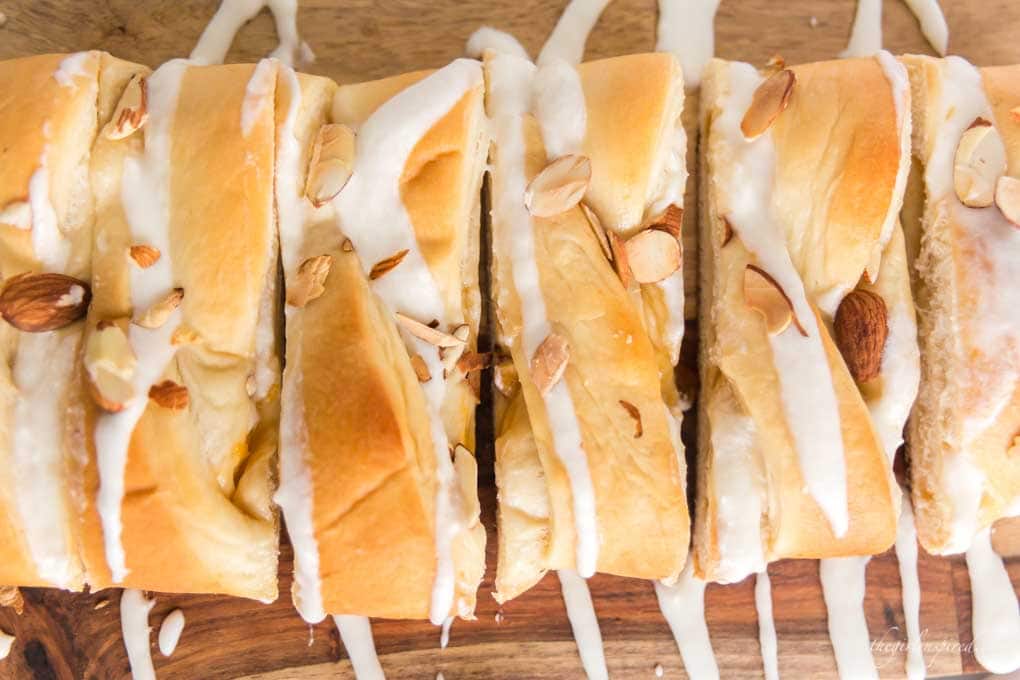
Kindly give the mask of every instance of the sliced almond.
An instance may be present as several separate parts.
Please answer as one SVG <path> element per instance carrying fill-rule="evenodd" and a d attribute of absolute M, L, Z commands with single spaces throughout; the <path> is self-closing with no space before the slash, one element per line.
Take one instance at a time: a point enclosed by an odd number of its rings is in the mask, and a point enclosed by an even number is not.
<path fill-rule="evenodd" d="M 833 321 L 835 341 L 854 380 L 860 383 L 865 383 L 877 377 L 880 373 L 883 353 L 888 334 L 888 318 L 886 305 L 882 297 L 872 291 L 857 289 L 847 294 L 839 305 Z"/>
<path fill-rule="evenodd" d="M 741 122 L 741 130 L 745 138 L 750 139 L 756 138 L 766 131 L 776 119 L 788 106 L 796 81 L 795 73 L 789 69 L 783 69 L 768 77 L 754 92 L 751 103 Z"/>
<path fill-rule="evenodd" d="M 441 348 L 448 348 L 462 346 L 465 341 L 458 338 L 453 335 L 442 332 L 438 330 L 400 313 L 395 313 L 396 320 L 410 333 L 414 336 L 428 343 Z"/>
<path fill-rule="evenodd" d="M 107 322 L 99 324 L 87 339 L 83 361 L 90 383 L 90 390 L 95 401 L 104 410 L 110 412 L 119 412 L 134 395 L 134 389 L 132 383 L 137 364 L 136 356 L 126 335 L 119 325 Z"/>
<path fill-rule="evenodd" d="M 668 277 L 679 269 L 681 261 L 679 241 L 666 231 L 651 228 L 638 233 L 624 243 L 628 263 L 635 280 L 640 283 L 655 283 Z"/>
<path fill-rule="evenodd" d="M 369 275 L 370 280 L 375 280 L 383 276 L 398 266 L 409 252 L 406 248 L 387 258 L 376 263 L 372 268 Z"/>
<path fill-rule="evenodd" d="M 339 194 L 350 178 L 353 171 L 356 151 L 356 139 L 354 131 L 344 124 L 328 124 L 322 126 L 317 133 L 311 158 L 305 192 L 315 207 L 320 207 L 330 201 Z"/>
<path fill-rule="evenodd" d="M 745 303 L 748 307 L 760 313 L 765 319 L 767 331 L 771 335 L 776 335 L 784 331 L 793 321 L 802 335 L 807 335 L 796 319 L 791 301 L 773 277 L 757 266 L 748 264 L 744 270 L 743 288 Z"/>
<path fill-rule="evenodd" d="M 480 353 L 468 350 L 464 352 L 458 360 L 456 365 L 458 370 L 465 375 L 471 372 L 483 370 L 489 366 L 491 362 L 491 353 Z"/>
<path fill-rule="evenodd" d="M 146 245 L 132 245 L 129 249 L 129 255 L 140 268 L 145 269 L 151 266 L 157 262 L 161 255 L 160 250 L 154 246 Z"/>
<path fill-rule="evenodd" d="M 324 285 L 331 269 L 333 258 L 328 253 L 308 258 L 303 261 L 294 275 L 288 283 L 286 297 L 287 303 L 295 307 L 301 308 L 322 295 L 325 291 Z"/>
<path fill-rule="evenodd" d="M 0 224 L 4 224 L 11 225 L 17 228 L 26 230 L 31 228 L 32 224 L 32 215 L 30 203 L 26 200 L 17 200 L 9 203 L 0 210 Z"/>
<path fill-rule="evenodd" d="M 726 217 L 722 218 L 723 226 L 723 236 L 720 248 L 724 247 L 730 243 L 735 233 L 731 224 Z"/>
<path fill-rule="evenodd" d="M 163 408 L 174 410 L 182 410 L 187 408 L 189 404 L 189 396 L 187 387 L 179 384 L 171 380 L 164 380 L 152 386 L 149 391 L 149 398 Z"/>
<path fill-rule="evenodd" d="M 349 253 L 354 251 L 353 243 L 349 238 L 345 238 L 342 243 L 341 248 L 342 252 Z"/>
<path fill-rule="evenodd" d="M 411 358 L 411 364 L 419 382 L 424 383 L 431 380 L 431 374 L 425 361 L 419 354 L 414 354 Z"/>
<path fill-rule="evenodd" d="M 596 237 L 603 252 L 607 259 L 612 261 L 613 255 L 610 246 L 609 239 L 605 230 L 596 214 L 582 201 L 580 205 L 585 216 L 592 231 Z"/>
<path fill-rule="evenodd" d="M 557 159 L 548 165 L 530 181 L 526 189 L 524 198 L 526 207 L 532 215 L 539 217 L 551 217 L 562 213 L 576 206 L 581 200 L 588 187 L 591 177 L 591 165 L 587 156 L 568 154 Z"/>
<path fill-rule="evenodd" d="M 649 225 L 649 228 L 663 231 L 670 234 L 675 239 L 680 239 L 682 233 L 683 209 L 676 205 L 670 204 L 662 215 L 661 215 Z"/>
<path fill-rule="evenodd" d="M 470 336 L 470 327 L 466 324 L 461 324 L 454 328 L 451 334 L 461 342 L 466 343 Z"/>
<path fill-rule="evenodd" d="M 634 276 L 632 272 L 628 257 L 628 252 L 624 241 L 613 231 L 606 231 L 611 250 L 613 266 L 625 289 L 629 289 L 634 280 Z"/>
<path fill-rule="evenodd" d="M 554 332 L 549 334 L 536 349 L 530 365 L 533 382 L 543 396 L 562 378 L 569 359 L 569 345 L 566 338 Z"/>
<path fill-rule="evenodd" d="M 84 317 L 91 299 L 91 291 L 89 285 L 83 281 L 62 274 L 52 273 L 31 274 L 24 273 L 7 280 L 0 295 L 0 315 L 14 327 L 26 332 L 43 332 L 59 329 Z"/>
<path fill-rule="evenodd" d="M 169 317 L 180 305 L 184 296 L 184 290 L 181 288 L 175 288 L 170 291 L 161 299 L 155 303 L 133 321 L 135 324 L 142 327 L 152 329 L 159 328 L 166 322 Z"/>
<path fill-rule="evenodd" d="M 997 180 L 1006 172 L 1006 152 L 1001 137 L 995 127 L 989 121 L 978 117 L 962 135 L 955 154 L 954 165 L 954 188 L 958 198 L 964 205 L 976 208 L 987 207 L 993 204 Z"/>
<path fill-rule="evenodd" d="M 170 343 L 174 346 L 182 346 L 196 343 L 200 337 L 196 330 L 186 324 L 181 324 L 171 333 Z"/>
<path fill-rule="evenodd" d="M 629 402 L 624 400 L 620 400 L 618 402 L 635 422 L 635 429 L 634 438 L 640 438 L 643 434 L 643 428 L 641 416 L 639 409 L 636 406 Z"/>
<path fill-rule="evenodd" d="M 148 115 L 147 102 L 147 80 L 137 73 L 129 81 L 118 103 L 112 118 L 104 127 L 103 134 L 107 139 L 116 140 L 124 138 L 132 134 L 143 126 L 147 120 Z"/>
<path fill-rule="evenodd" d="M 1011 222 L 1015 227 L 1020 228 L 1020 180 L 1003 174 L 996 183 L 995 196 L 995 203 L 1005 218 Z"/>

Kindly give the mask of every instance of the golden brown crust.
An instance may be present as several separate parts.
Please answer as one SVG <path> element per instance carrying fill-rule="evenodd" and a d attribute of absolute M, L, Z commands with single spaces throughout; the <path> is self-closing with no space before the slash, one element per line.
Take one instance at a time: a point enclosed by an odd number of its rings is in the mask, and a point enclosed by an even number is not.
<path fill-rule="evenodd" d="M 728 63 L 716 59 L 708 68 L 702 87 L 701 294 L 699 330 L 701 334 L 701 387 L 699 417 L 699 477 L 695 537 L 696 571 L 709 580 L 721 576 L 713 477 L 727 472 L 713 469 L 712 426 L 732 399 L 724 397 L 732 390 L 742 412 L 752 418 L 757 445 L 751 455 L 762 457 L 767 503 L 763 506 L 762 537 L 766 559 L 874 554 L 887 548 L 895 538 L 898 497 L 890 483 L 889 464 L 862 398 L 830 336 L 826 323 L 816 307 L 819 328 L 832 375 L 840 415 L 847 474 L 849 530 L 838 540 L 814 499 L 807 493 L 781 402 L 778 379 L 763 318 L 743 302 L 743 270 L 755 260 L 737 236 L 730 237 L 719 211 L 726 198 L 711 180 L 721 165 L 732 161 L 712 151 L 712 126 L 728 83 Z M 888 82 L 875 60 L 845 60 L 796 67 L 797 85 L 788 108 L 772 126 L 776 165 L 772 204 L 809 297 L 816 302 L 828 291 L 855 287 L 876 245 L 893 196 L 900 156 L 893 96 L 858 98 L 855 77 L 873 81 L 875 91 L 890 91 Z M 856 152 L 859 126 L 875 144 Z"/>
<path fill-rule="evenodd" d="M 274 119 L 271 92 L 257 110 L 247 136 L 241 133 L 242 102 L 254 65 L 189 67 L 183 75 L 171 134 L 170 201 L 170 242 L 174 284 L 185 290 L 181 322 L 197 332 L 198 341 L 181 347 L 162 376 L 188 388 L 189 408 L 175 411 L 150 402 L 132 434 L 125 473 L 125 495 L 122 503 L 123 543 L 129 573 L 122 585 L 159 591 L 227 593 L 268 601 L 276 598 L 277 523 L 270 506 L 273 440 L 258 423 L 257 409 L 247 387 L 256 367 L 255 333 L 263 294 L 276 272 L 275 225 L 273 210 Z M 127 249 L 132 239 L 120 197 L 123 157 L 141 150 L 143 131 L 118 142 L 101 138 L 95 148 L 92 180 L 101 221 L 97 238 L 92 323 L 105 319 L 124 319 L 131 315 Z M 92 414 L 86 431 L 91 460 L 86 473 L 85 558 L 94 588 L 112 585 L 94 502 L 98 484 L 92 435 L 97 412 Z M 261 406 L 263 424 L 275 417 L 271 398 Z"/>
<path fill-rule="evenodd" d="M 932 196 L 930 187 L 920 222 L 920 247 L 914 263 L 919 315 L 919 336 L 922 346 L 922 380 L 919 398 L 908 429 L 912 489 L 919 539 L 928 551 L 937 554 L 961 550 L 967 546 L 953 540 L 954 517 L 958 514 L 946 486 L 951 477 L 960 473 L 950 470 L 949 457 L 961 454 L 964 425 L 980 416 L 981 404 L 991 389 L 966 378 L 972 370 L 989 372 L 1001 380 L 1015 373 L 1015 367 L 1002 362 L 1009 356 L 988 356 L 980 344 L 983 297 L 989 294 L 988 265 L 981 252 L 985 247 L 945 206 L 945 198 Z M 1020 379 L 1003 385 L 1002 406 L 993 418 L 987 419 L 966 446 L 966 455 L 984 478 L 975 529 L 986 527 L 1005 515 L 1020 493 L 1020 464 L 1016 438 L 1020 430 Z M 902 60 L 908 65 L 914 94 L 915 154 L 926 168 L 937 140 L 946 140 L 940 100 L 947 85 L 943 60 L 909 55 Z M 1011 111 L 1020 104 L 1020 66 L 980 68 L 982 87 L 1007 152 L 1007 174 L 1020 177 L 1020 128 Z"/>

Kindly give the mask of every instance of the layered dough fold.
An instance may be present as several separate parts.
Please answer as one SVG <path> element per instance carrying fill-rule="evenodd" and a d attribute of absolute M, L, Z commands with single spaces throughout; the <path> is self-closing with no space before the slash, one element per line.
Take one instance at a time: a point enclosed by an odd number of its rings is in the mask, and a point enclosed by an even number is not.
<path fill-rule="evenodd" d="M 1000 518 L 1020 513 L 1020 320 L 1015 280 L 1020 268 L 1020 207 L 1015 188 L 1020 185 L 1020 126 L 1017 121 L 1020 98 L 1020 66 L 977 68 L 958 57 L 939 59 L 909 55 L 903 58 L 909 69 L 914 101 L 914 151 L 919 164 L 911 178 L 914 190 L 907 223 L 914 268 L 923 362 L 921 388 L 908 431 L 913 499 L 919 538 L 929 552 L 940 554 L 967 551 L 975 534 Z M 982 144 L 966 149 L 973 139 L 982 139 Z"/>
<path fill-rule="evenodd" d="M 511 401 L 501 416 L 496 447 L 500 545 L 496 579 L 497 601 L 509 600 L 535 584 L 548 569 L 575 569 L 586 576 L 595 571 L 652 579 L 674 579 L 683 567 L 689 540 L 682 445 L 679 440 L 680 405 L 672 374 L 683 330 L 682 277 L 678 264 L 660 281 L 640 286 L 630 276 L 623 280 L 611 261 L 610 239 L 623 249 L 625 239 L 662 226 L 663 212 L 682 208 L 685 145 L 679 120 L 683 94 L 682 78 L 673 57 L 662 54 L 621 57 L 574 67 L 563 63 L 536 67 L 520 56 L 486 54 L 487 111 L 494 124 L 492 161 L 493 289 L 500 343 L 513 362 L 498 368 L 497 383 Z M 531 215 L 525 205 L 526 188 L 554 160 L 572 155 L 590 162 L 591 177 L 582 200 L 548 215 Z"/>
<path fill-rule="evenodd" d="M 885 53 L 873 58 L 809 64 L 762 75 L 746 64 L 713 60 L 702 85 L 701 202 L 699 466 L 694 547 L 695 573 L 707 580 L 736 581 L 780 558 L 866 555 L 884 551 L 895 539 L 900 494 L 892 475 L 892 464 L 917 387 L 917 343 L 902 231 L 897 221 L 909 162 L 909 95 L 904 69 Z"/>

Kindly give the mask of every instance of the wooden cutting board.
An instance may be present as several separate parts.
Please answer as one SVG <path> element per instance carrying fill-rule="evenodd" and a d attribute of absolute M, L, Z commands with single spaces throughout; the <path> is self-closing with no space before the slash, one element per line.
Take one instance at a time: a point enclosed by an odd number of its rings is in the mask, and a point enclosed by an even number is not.
<path fill-rule="evenodd" d="M 456 622 L 448 649 L 439 650 L 439 630 L 425 623 L 377 621 L 372 624 L 382 663 L 390 678 L 433 679 L 440 670 L 451 680 L 474 678 L 577 678 L 583 675 L 555 576 L 548 577 L 528 593 L 500 609 L 491 597 L 496 539 L 491 437 L 479 446 L 482 517 L 489 529 L 489 569 L 480 591 L 476 622 Z M 307 70 L 349 83 L 443 64 L 461 54 L 468 35 L 482 23 L 513 32 L 534 55 L 549 33 L 566 1 L 500 0 L 491 4 L 459 0 L 303 0 L 298 25 L 319 59 Z M 291 552 L 285 544 L 281 557 L 281 599 L 270 605 L 217 596 L 159 596 L 150 621 L 156 626 L 174 607 L 183 609 L 188 620 L 177 652 L 168 660 L 153 652 L 160 679 L 269 679 L 353 677 L 335 629 L 328 623 L 307 627 L 289 604 Z M 217 0 L 3 0 L 0 9 L 8 18 L 0 33 L 0 58 L 97 48 L 153 67 L 170 58 L 187 55 L 214 10 Z M 0 662 L 0 678 L 108 679 L 129 677 L 129 669 L 119 630 L 119 590 L 80 596 L 33 588 L 24 592 L 25 613 L 0 608 L 0 628 L 18 636 L 10 658 Z M 791 63 L 832 58 L 845 46 L 854 12 L 853 0 L 723 0 L 716 22 L 717 54 L 759 64 L 780 53 Z M 667 678 L 687 677 L 649 582 L 599 575 L 590 584 L 601 625 L 610 673 L 615 677 L 654 677 L 653 668 L 661 663 Z M 789 561 L 771 565 L 781 675 L 787 678 L 832 677 L 835 673 L 816 561 Z M 920 570 L 922 592 L 921 621 L 930 676 L 945 676 L 980 670 L 971 652 L 969 581 L 964 561 L 921 555 Z M 1020 4 L 1012 0 L 942 0 L 950 28 L 950 50 L 982 65 L 1020 63 Z M 705 596 L 708 624 L 722 677 L 762 677 L 752 580 L 733 586 L 710 585 Z M 865 609 L 882 677 L 902 677 L 905 639 L 897 563 L 891 552 L 871 560 Z M 656 17 L 655 0 L 616 0 L 607 10 L 589 42 L 589 59 L 653 49 Z M 885 45 L 893 52 L 931 52 L 911 15 L 899 0 L 887 0 L 884 15 Z M 264 12 L 245 28 L 229 56 L 230 61 L 255 61 L 276 45 L 272 21 Z M 1020 555 L 1020 525 L 996 531 L 996 545 L 1003 554 Z M 1020 556 L 1007 560 L 1013 583 L 1020 588 Z M 480 408 L 481 430 L 492 432 L 488 402 Z"/>

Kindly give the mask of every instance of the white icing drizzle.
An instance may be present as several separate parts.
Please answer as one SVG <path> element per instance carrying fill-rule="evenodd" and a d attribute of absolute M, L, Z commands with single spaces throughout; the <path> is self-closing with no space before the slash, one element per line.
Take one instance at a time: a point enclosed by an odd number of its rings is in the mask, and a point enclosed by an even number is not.
<path fill-rule="evenodd" d="M 512 281 L 520 299 L 522 347 L 525 357 L 532 357 L 538 346 L 551 332 L 535 259 L 534 225 L 522 199 L 527 183 L 524 168 L 525 146 L 522 131 L 522 119 L 528 112 L 535 66 L 530 62 L 511 55 L 497 54 L 490 63 L 490 105 L 494 135 L 499 147 L 493 177 L 495 201 L 493 211 L 499 225 L 495 234 L 498 250 L 510 255 Z M 570 479 L 576 537 L 575 569 L 583 577 L 590 577 L 595 571 L 599 549 L 595 501 L 590 472 L 572 399 L 565 380 L 560 380 L 543 396 L 555 450 Z"/>
<path fill-rule="evenodd" d="M 385 676 L 378 658 L 374 643 L 370 622 L 367 617 L 346 615 L 334 615 L 333 619 L 336 625 L 349 658 L 357 680 L 384 680 Z"/>
<path fill-rule="evenodd" d="M 223 62 L 237 33 L 243 25 L 255 17 L 263 8 L 268 6 L 273 15 L 279 42 L 277 48 L 269 55 L 292 67 L 296 57 L 300 56 L 303 61 L 310 61 L 315 58 L 307 44 L 301 41 L 296 26 L 297 0 L 223 0 L 217 11 L 205 28 L 190 56 L 191 60 L 199 64 L 219 64 Z"/>
<path fill-rule="evenodd" d="M 440 636 L 440 648 L 444 649 L 449 645 L 450 633 L 454 620 L 454 616 L 450 616 L 442 624 Z"/>
<path fill-rule="evenodd" d="M 45 270 L 59 272 L 65 268 L 70 254 L 70 246 L 60 229 L 57 216 L 50 199 L 49 176 L 46 157 L 48 149 L 44 148 L 39 160 L 39 166 L 32 175 L 29 182 L 29 204 L 31 208 L 31 234 L 34 254 Z M 44 136 L 48 138 L 48 126 L 44 126 Z"/>
<path fill-rule="evenodd" d="M 151 656 L 149 635 L 150 629 L 148 622 L 149 613 L 155 604 L 155 600 L 147 599 L 141 591 L 133 589 L 125 589 L 120 600 L 120 614 L 123 640 L 127 653 L 133 680 L 155 680 L 156 676 Z"/>
<path fill-rule="evenodd" d="M 689 677 L 701 680 L 718 680 L 719 674 L 704 615 L 704 602 L 705 582 L 693 576 L 693 564 L 689 559 L 676 584 L 668 585 L 655 581 L 654 585 L 660 609 L 670 627 Z"/>
<path fill-rule="evenodd" d="M 757 445 L 757 435 L 753 419 L 742 412 L 734 399 L 729 399 L 710 413 L 710 436 L 713 455 L 713 497 L 716 503 L 716 523 L 719 563 L 713 578 L 721 583 L 733 583 L 741 581 L 749 574 L 764 571 L 766 564 L 761 529 L 761 518 L 765 505 L 767 488 Z"/>
<path fill-rule="evenodd" d="M 470 58 L 481 59 L 487 49 L 497 53 L 508 54 L 526 60 L 530 60 L 530 56 L 518 40 L 511 34 L 487 26 L 483 26 L 476 30 L 469 38 L 466 44 L 465 52 Z"/>
<path fill-rule="evenodd" d="M 586 581 L 577 572 L 570 570 L 559 570 L 557 574 L 559 579 L 569 621 L 585 672 L 589 680 L 608 680 L 608 672 L 605 659 L 602 639 L 597 617 Z"/>
<path fill-rule="evenodd" d="M 572 64 L 579 64 L 582 60 L 586 43 L 589 35 L 602 12 L 611 0 L 571 0 L 560 17 L 553 31 L 540 52 L 536 63 L 541 67 L 555 60 L 562 60 Z"/>
<path fill-rule="evenodd" d="M 171 656 L 175 650 L 179 641 L 185 625 L 185 617 L 183 613 L 180 609 L 175 609 L 166 616 L 161 624 L 158 636 L 158 644 L 161 654 L 166 657 Z"/>
<path fill-rule="evenodd" d="M 171 144 L 170 135 L 182 76 L 189 64 L 185 60 L 173 60 L 163 65 L 148 78 L 148 120 L 145 130 L 145 150 L 143 155 L 124 158 L 121 199 L 134 243 L 144 243 L 160 249 L 161 257 L 149 268 L 130 267 L 131 302 L 134 309 L 145 310 L 173 288 L 172 255 L 169 236 L 169 177 Z M 159 378 L 176 352 L 169 338 L 181 320 L 178 308 L 160 328 L 149 329 L 133 324 L 129 327 L 128 338 L 137 358 L 137 367 L 132 382 L 134 396 L 119 413 L 101 415 L 96 423 L 95 437 L 100 483 L 97 505 L 103 528 L 106 557 L 115 584 L 121 582 L 128 573 L 122 540 L 121 505 L 124 494 L 124 476 L 131 434 L 148 404 L 148 390 Z"/>
<path fill-rule="evenodd" d="M 773 612 L 770 580 L 767 571 L 764 569 L 756 574 L 755 591 L 755 602 L 759 627 L 759 640 L 763 663 L 763 669 L 765 680 L 778 680 L 779 676 L 778 667 L 778 647 Z"/>
<path fill-rule="evenodd" d="M 926 671 L 921 644 L 922 639 L 919 620 L 920 600 L 921 596 L 917 564 L 918 552 L 916 537 L 916 530 L 909 493 L 902 492 L 901 512 L 895 545 L 901 583 L 902 596 L 907 642 L 907 656 L 905 668 L 908 680 L 920 680 L 925 677 Z"/>
<path fill-rule="evenodd" d="M 918 19 L 922 33 L 929 43 L 940 56 L 945 56 L 948 46 L 948 28 L 945 17 L 937 0 L 904 0 L 909 9 Z"/>
<path fill-rule="evenodd" d="M 63 87 L 75 87 L 75 78 L 86 75 L 85 67 L 85 63 L 92 53 L 87 51 L 70 54 L 62 60 L 57 70 L 53 75 L 54 79 Z"/>
<path fill-rule="evenodd" d="M 909 107 L 910 82 L 906 67 L 888 52 L 881 49 L 875 56 L 889 82 L 894 102 L 899 143 L 900 159 L 889 207 L 880 232 L 879 242 L 875 246 L 880 255 L 888 243 L 899 220 L 900 212 L 911 163 L 911 145 L 912 123 Z"/>
<path fill-rule="evenodd" d="M 713 143 L 719 146 L 718 154 L 732 161 L 717 169 L 715 180 L 728 203 L 724 212 L 743 243 L 755 256 L 759 265 L 777 281 L 790 300 L 797 318 L 808 336 L 801 336 L 795 323 L 769 339 L 780 387 L 782 404 L 806 487 L 828 520 L 836 537 L 842 537 L 848 528 L 847 481 L 839 412 L 827 357 L 821 341 L 821 332 L 799 276 L 786 249 L 783 229 L 774 219 L 771 198 L 775 160 L 775 153 L 769 133 L 748 142 L 740 129 L 740 123 L 756 89 L 763 79 L 751 65 L 733 61 L 729 66 L 729 91 L 721 106 L 722 112 L 713 124 Z"/>
<path fill-rule="evenodd" d="M 820 560 L 820 575 L 824 598 L 828 614 L 828 629 L 840 677 L 852 680 L 878 679 L 878 674 L 871 651 L 871 644 L 863 607 L 866 586 L 865 571 L 870 557 L 844 557 Z"/>
<path fill-rule="evenodd" d="M 9 655 L 16 637 L 8 634 L 1 630 L 0 631 L 0 660 L 5 659 Z"/>
<path fill-rule="evenodd" d="M 481 66 L 475 61 L 459 59 L 395 95 L 372 114 L 357 132 L 357 154 L 352 176 L 333 204 L 337 208 L 339 228 L 353 243 L 366 270 L 375 263 L 402 250 L 409 251 L 399 267 L 373 282 L 373 289 L 392 310 L 425 322 L 437 318 L 445 328 L 463 324 L 463 310 L 447 310 L 441 293 L 419 249 L 413 227 L 400 195 L 400 182 L 406 162 L 418 141 L 471 89 L 482 83 Z M 436 348 L 401 331 L 411 352 L 421 355 L 434 379 L 422 384 L 428 405 L 437 476 L 435 537 L 437 563 L 430 610 L 430 621 L 439 626 L 449 615 L 453 604 L 455 588 L 452 540 L 466 526 L 458 483 L 449 452 L 450 446 L 440 413 L 448 384 Z"/>
<path fill-rule="evenodd" d="M 963 420 L 962 441 L 951 441 L 943 460 L 944 490 L 953 502 L 953 531 L 946 553 L 966 550 L 979 527 L 978 512 L 984 487 L 984 474 L 974 461 L 968 449 L 973 438 L 981 434 L 1008 403 L 1020 374 L 1020 316 L 1015 312 L 1020 306 L 1020 291 L 1014 283 L 1020 279 L 1020 232 L 995 209 L 974 209 L 963 206 L 957 199 L 953 185 L 954 157 L 961 135 L 976 117 L 994 120 L 978 69 L 961 58 L 953 56 L 939 62 L 943 79 L 940 95 L 933 103 L 937 108 L 932 116 L 941 123 L 924 173 L 929 204 L 946 213 L 938 220 L 951 219 L 980 257 L 984 280 L 977 290 L 976 308 L 981 312 L 974 319 L 975 330 L 970 339 L 981 356 L 979 361 L 966 360 L 960 376 L 960 390 L 979 395 L 980 403 L 970 408 Z"/>
<path fill-rule="evenodd" d="M 849 41 L 845 50 L 838 55 L 842 58 L 865 57 L 872 56 L 882 49 L 882 26 L 881 22 L 882 10 L 882 0 L 857 0 L 857 7 Z"/>
<path fill-rule="evenodd" d="M 273 61 L 269 59 L 261 59 L 257 65 L 247 85 L 241 108 L 240 124 L 243 137 L 248 137 L 253 127 L 258 120 L 261 113 L 267 105 L 272 105 L 277 72 Z"/>
<path fill-rule="evenodd" d="M 536 69 L 532 83 L 532 109 L 539 123 L 544 146 L 550 160 L 564 155 L 580 153 L 586 133 L 587 123 L 587 113 L 584 95 L 579 75 L 575 67 L 562 59 L 550 57 Z"/>
<path fill-rule="evenodd" d="M 313 519 L 313 486 L 306 458 L 308 454 L 300 369 L 300 310 L 286 304 L 285 309 L 288 343 L 289 361 L 284 370 L 281 399 L 279 458 L 280 484 L 273 498 L 283 512 L 294 553 L 294 577 L 292 592 L 295 607 L 306 622 L 315 623 L 325 618 L 319 570 L 319 554 Z M 300 84 L 293 69 L 283 66 L 280 70 L 280 87 L 289 93 L 289 107 L 278 131 L 275 191 L 282 259 L 284 271 L 289 275 L 298 268 L 306 213 L 310 208 L 303 197 L 303 188 L 299 184 L 301 153 L 294 131 L 301 100 Z"/>
<path fill-rule="evenodd" d="M 698 87 L 705 68 L 714 55 L 714 19 L 720 0 L 659 0 L 658 4 L 659 10 L 656 51 L 669 52 L 673 53 L 681 63 L 686 84 L 691 87 Z"/>
<path fill-rule="evenodd" d="M 1001 557 L 992 548 L 989 528 L 985 528 L 976 534 L 966 556 L 966 560 L 970 579 L 972 600 L 972 625 L 975 657 L 982 666 L 993 673 L 1002 674 L 1009 673 L 1020 668 L 1020 610 L 1015 592 Z"/>

